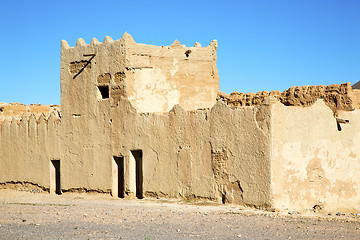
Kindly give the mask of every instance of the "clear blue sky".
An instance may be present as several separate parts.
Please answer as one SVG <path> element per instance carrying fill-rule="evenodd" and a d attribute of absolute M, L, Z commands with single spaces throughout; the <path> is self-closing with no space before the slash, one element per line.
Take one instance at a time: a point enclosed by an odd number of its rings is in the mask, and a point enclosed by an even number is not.
<path fill-rule="evenodd" d="M 187 46 L 191 46 L 198 41 L 204 46 L 208 45 L 213 39 L 217 39 L 219 44 L 217 64 L 220 78 L 220 90 L 229 93 L 233 91 L 252 92 L 267 90 L 283 90 L 296 85 L 327 85 L 335 83 L 349 82 L 353 84 L 360 80 L 360 0 L 294 0 L 180 1 L 94 1 L 90 0 L 54 1 L 10 1 L 0 0 L 0 7 L 0 102 L 11 102 L 53 104 L 60 104 L 60 43 L 62 39 L 67 40 L 70 46 L 74 46 L 78 38 L 83 38 L 88 44 L 94 36 L 102 42 L 105 36 L 110 36 L 115 40 L 120 38 L 125 31 L 131 34 L 136 42 L 157 45 L 169 45 L 176 39 Z"/>

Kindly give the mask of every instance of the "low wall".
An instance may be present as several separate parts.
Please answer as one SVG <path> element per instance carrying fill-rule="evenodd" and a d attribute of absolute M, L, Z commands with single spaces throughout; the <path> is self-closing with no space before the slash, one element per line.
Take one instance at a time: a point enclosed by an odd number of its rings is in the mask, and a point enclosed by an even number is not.
<path fill-rule="evenodd" d="M 360 205 L 360 110 L 348 112 L 342 111 L 338 112 L 338 118 L 349 120 L 348 124 L 338 124 L 331 109 L 322 100 L 318 100 L 315 104 L 309 107 L 288 107 L 278 102 L 272 105 L 272 119 L 272 159 L 271 164 L 273 207 L 281 209 L 296 209 L 300 210 L 313 208 L 334 211 L 352 211 Z"/>
<path fill-rule="evenodd" d="M 5 184 L 9 184 L 18 182 L 34 184 L 46 189 L 50 188 L 50 160 L 60 160 L 60 149 L 59 118 L 53 113 L 47 118 L 42 114 L 38 120 L 33 114 L 29 118 L 24 115 L 20 120 L 14 118 L 10 123 L 7 119 L 1 124 L 0 145 L 0 183 Z"/>

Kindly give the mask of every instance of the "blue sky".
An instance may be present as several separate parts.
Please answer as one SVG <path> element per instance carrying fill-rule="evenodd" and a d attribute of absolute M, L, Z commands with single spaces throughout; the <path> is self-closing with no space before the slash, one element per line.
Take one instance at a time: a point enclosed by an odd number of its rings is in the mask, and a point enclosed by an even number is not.
<path fill-rule="evenodd" d="M 0 102 L 11 102 L 53 104 L 60 104 L 60 43 L 62 39 L 67 40 L 70 46 L 74 46 L 78 38 L 83 38 L 88 44 L 94 36 L 101 42 L 107 35 L 118 40 L 125 31 L 131 34 L 136 42 L 157 45 L 169 45 L 176 39 L 187 46 L 193 46 L 194 42 L 199 42 L 204 46 L 208 45 L 213 39 L 217 39 L 219 44 L 217 64 L 220 78 L 220 90 L 229 93 L 233 91 L 254 92 L 265 90 L 284 90 L 292 86 L 303 85 L 327 85 L 335 83 L 349 82 L 353 84 L 360 80 L 360 0 L 286 0 L 190 1 L 94 1 L 90 0 L 54 1 L 10 1 L 0 0 L 0 82 Z"/>

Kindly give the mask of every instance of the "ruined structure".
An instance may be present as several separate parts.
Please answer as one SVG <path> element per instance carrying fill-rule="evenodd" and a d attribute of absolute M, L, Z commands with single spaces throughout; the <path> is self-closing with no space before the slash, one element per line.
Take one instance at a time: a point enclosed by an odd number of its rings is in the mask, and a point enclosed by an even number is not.
<path fill-rule="evenodd" d="M 170 46 L 153 46 L 136 43 L 126 32 L 121 39 L 114 41 L 107 36 L 102 44 L 95 39 L 88 45 L 80 38 L 75 47 L 69 47 L 66 41 L 62 41 L 61 56 L 61 114 L 58 106 L 49 116 L 29 114 L 10 120 L 5 116 L 1 127 L 0 150 L 0 185 L 7 188 L 12 184 L 26 184 L 43 190 L 59 193 L 69 191 L 93 191 L 109 193 L 116 197 L 157 197 L 195 199 L 204 199 L 219 202 L 280 209 L 310 209 L 314 207 L 330 210 L 354 210 L 360 204 L 360 125 L 357 121 L 360 117 L 358 91 L 352 89 L 349 83 L 339 85 L 294 87 L 284 92 L 238 93 L 227 94 L 219 93 L 219 83 L 216 62 L 217 41 L 213 41 L 206 48 L 197 43 L 192 47 L 186 47 L 177 41 Z"/>

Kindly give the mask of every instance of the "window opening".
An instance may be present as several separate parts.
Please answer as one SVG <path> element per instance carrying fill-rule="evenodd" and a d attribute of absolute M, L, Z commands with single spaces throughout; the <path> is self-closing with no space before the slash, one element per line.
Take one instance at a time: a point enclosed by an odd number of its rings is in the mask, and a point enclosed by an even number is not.
<path fill-rule="evenodd" d="M 102 99 L 106 99 L 109 98 L 109 87 L 107 86 L 98 86 L 98 88 L 101 94 Z"/>

